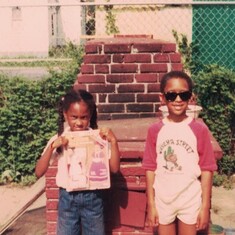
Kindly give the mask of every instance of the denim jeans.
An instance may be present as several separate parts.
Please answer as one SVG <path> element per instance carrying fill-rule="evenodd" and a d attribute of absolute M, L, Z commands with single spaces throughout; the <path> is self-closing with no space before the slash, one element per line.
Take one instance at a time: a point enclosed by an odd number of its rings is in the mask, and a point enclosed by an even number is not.
<path fill-rule="evenodd" d="M 57 229 L 57 235 L 105 235 L 104 223 L 103 212 L 103 205 L 102 190 L 81 191 L 73 192 L 68 192 L 64 189 L 60 189 L 59 194 L 58 214 Z"/>

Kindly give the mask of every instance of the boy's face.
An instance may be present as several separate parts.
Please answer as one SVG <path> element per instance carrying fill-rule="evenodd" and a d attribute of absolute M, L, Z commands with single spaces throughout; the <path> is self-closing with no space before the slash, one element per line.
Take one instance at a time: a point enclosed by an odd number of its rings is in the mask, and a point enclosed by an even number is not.
<path fill-rule="evenodd" d="M 165 103 L 168 108 L 169 116 L 167 117 L 171 119 L 174 121 L 180 121 L 186 117 L 186 112 L 188 105 L 189 100 L 191 95 L 190 94 L 188 84 L 184 79 L 178 78 L 173 78 L 169 80 L 168 80 L 166 84 L 166 86 L 164 90 L 164 94 L 160 94 L 160 101 L 161 99 L 162 103 Z M 173 92 L 174 93 L 182 93 L 182 99 L 178 94 L 175 99 Z"/>
<path fill-rule="evenodd" d="M 85 130 L 89 127 L 90 121 L 90 112 L 87 105 L 84 101 L 79 101 L 81 102 L 72 103 L 69 108 L 67 112 L 64 112 L 64 115 L 65 119 L 70 127 L 71 131 L 80 131 Z"/>

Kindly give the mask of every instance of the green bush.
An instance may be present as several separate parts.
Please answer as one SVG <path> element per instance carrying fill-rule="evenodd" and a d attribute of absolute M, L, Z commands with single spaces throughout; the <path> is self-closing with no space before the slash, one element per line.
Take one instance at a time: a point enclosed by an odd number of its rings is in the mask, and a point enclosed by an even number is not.
<path fill-rule="evenodd" d="M 181 55 L 181 59 L 184 66 L 184 70 L 191 74 L 196 74 L 204 68 L 204 66 L 197 57 L 199 56 L 199 44 L 195 42 L 189 42 L 189 41 L 186 35 L 182 34 L 179 34 L 177 31 L 173 30 L 172 31 L 173 37 L 174 37 L 176 42 L 177 48 L 179 52 Z"/>
<path fill-rule="evenodd" d="M 235 136 L 235 76 L 235 72 L 233 71 L 217 65 L 210 65 L 193 77 L 195 84 L 195 91 L 198 96 L 198 102 L 203 108 L 202 116 L 204 120 L 208 125 L 214 136 L 219 143 L 225 154 L 231 155 L 234 151 L 234 147 L 233 140 Z"/>
<path fill-rule="evenodd" d="M 219 172 L 220 174 L 224 174 L 230 177 L 231 176 L 235 173 L 235 156 L 230 156 L 226 155 L 218 162 Z"/>
<path fill-rule="evenodd" d="M 219 174 L 216 172 L 215 171 L 213 178 L 213 186 L 218 187 L 222 186 L 223 187 L 226 189 L 232 189 L 234 188 L 233 184 L 233 180 L 231 176 L 228 176 L 224 174 Z"/>
<path fill-rule="evenodd" d="M 75 59 L 69 67 L 63 68 L 59 71 L 50 71 L 50 75 L 49 78 L 37 81 L 30 81 L 19 77 L 9 78 L 4 76 L 0 76 L 0 144 L 0 169 L 1 181 L 12 181 L 19 182 L 28 175 L 33 175 L 35 164 L 49 138 L 57 132 L 57 104 L 61 96 L 74 84 L 79 68 L 78 58 Z M 80 57 L 84 56 L 81 52 Z"/>
<path fill-rule="evenodd" d="M 195 90 L 197 94 L 198 98 L 198 102 L 203 108 L 201 116 L 205 122 L 206 122 L 214 136 L 219 143 L 222 149 L 224 154 L 222 159 L 218 161 L 218 171 L 220 175 L 226 174 L 228 177 L 235 173 L 235 161 L 234 148 L 235 126 L 235 72 L 229 69 L 216 65 L 210 65 L 193 77 L 193 79 L 195 82 Z"/>
<path fill-rule="evenodd" d="M 213 180 L 213 185 L 218 187 L 223 185 L 223 181 L 224 183 L 227 179 L 227 176 L 222 174 L 223 175 L 216 173 L 214 173 Z"/>
<path fill-rule="evenodd" d="M 72 41 L 67 41 L 65 45 L 61 46 L 57 46 L 51 47 L 49 51 L 49 55 L 50 57 L 59 58 L 72 58 L 76 60 L 80 65 L 82 57 L 81 56 L 82 53 L 84 48 L 71 42 Z"/>

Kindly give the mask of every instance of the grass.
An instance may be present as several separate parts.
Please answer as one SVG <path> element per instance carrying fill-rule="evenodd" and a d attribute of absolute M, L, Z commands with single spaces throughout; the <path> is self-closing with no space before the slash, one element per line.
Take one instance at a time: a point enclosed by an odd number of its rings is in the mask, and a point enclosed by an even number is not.
<path fill-rule="evenodd" d="M 41 67 L 64 66 L 67 64 L 68 65 L 71 63 L 72 59 L 68 58 L 16 58 L 12 59 L 4 58 L 0 58 L 0 67 Z"/>

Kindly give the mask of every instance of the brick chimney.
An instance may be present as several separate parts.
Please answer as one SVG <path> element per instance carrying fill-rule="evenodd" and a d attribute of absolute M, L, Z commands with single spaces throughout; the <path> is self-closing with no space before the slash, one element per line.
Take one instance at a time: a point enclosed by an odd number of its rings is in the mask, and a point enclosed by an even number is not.
<path fill-rule="evenodd" d="M 106 39 L 99 39 L 88 41 L 85 46 L 85 54 L 81 68 L 74 85 L 87 90 L 95 96 L 98 108 L 99 120 L 152 117 L 156 116 L 160 102 L 158 97 L 160 81 L 163 74 L 172 70 L 182 70 L 183 66 L 181 62 L 181 55 L 176 52 L 176 44 L 154 39 L 148 36 L 118 36 L 118 37 Z"/>

